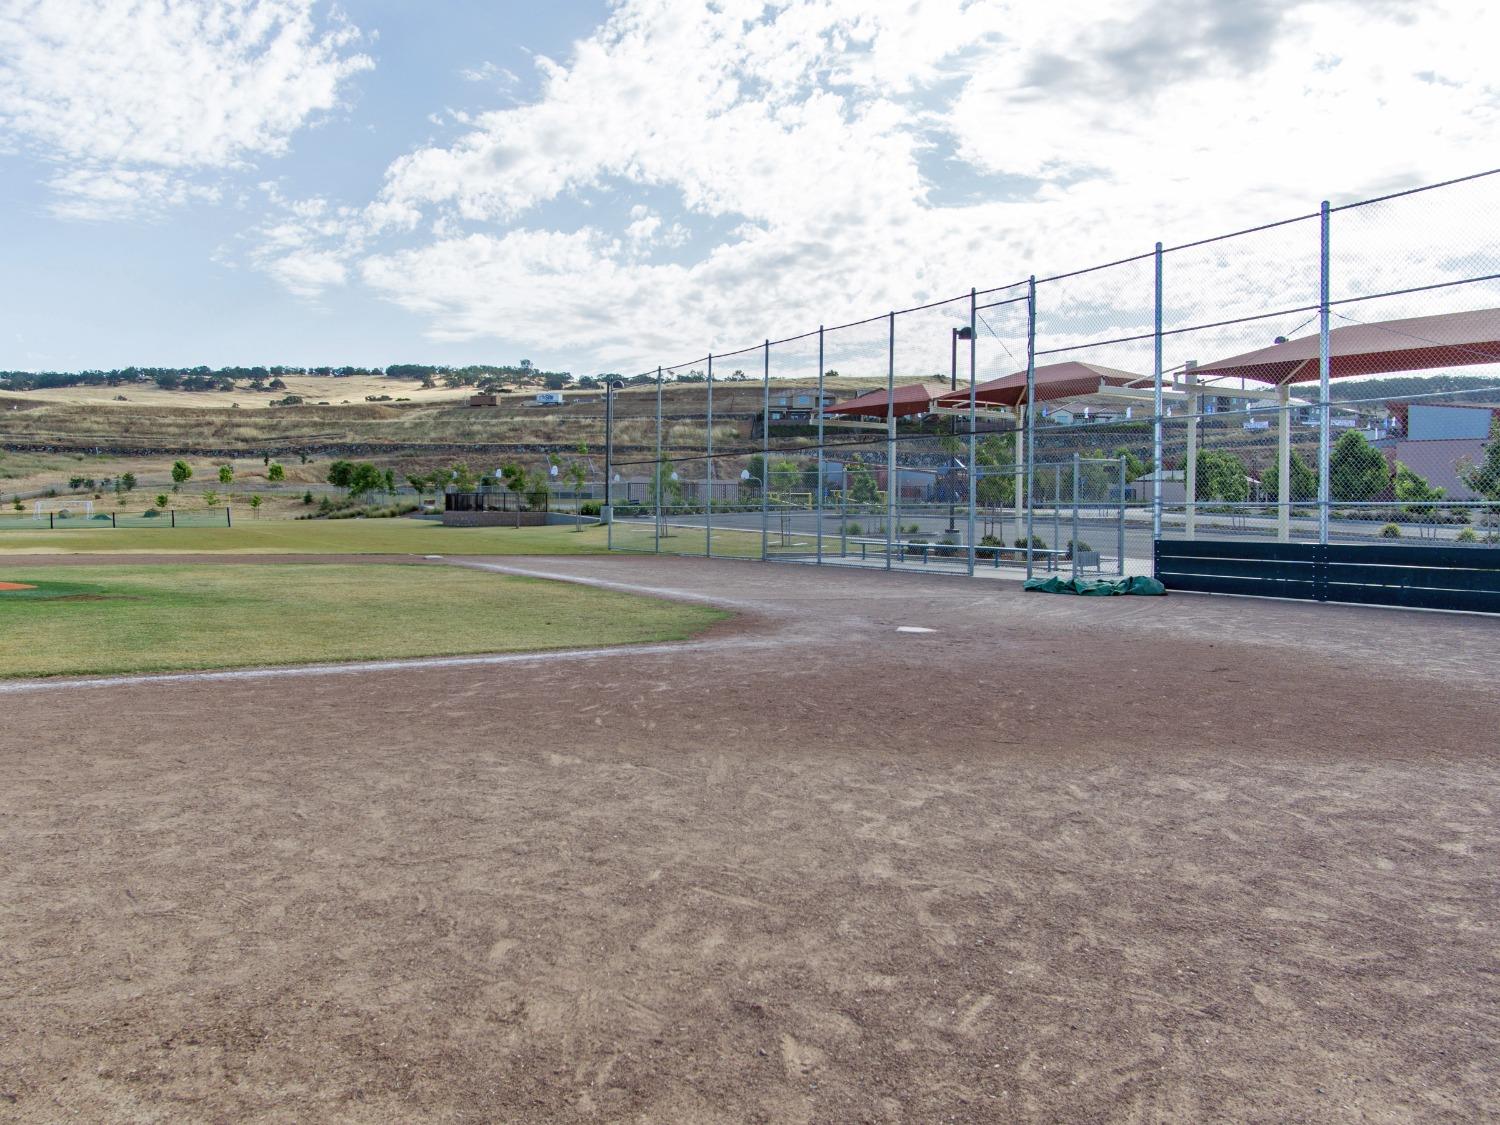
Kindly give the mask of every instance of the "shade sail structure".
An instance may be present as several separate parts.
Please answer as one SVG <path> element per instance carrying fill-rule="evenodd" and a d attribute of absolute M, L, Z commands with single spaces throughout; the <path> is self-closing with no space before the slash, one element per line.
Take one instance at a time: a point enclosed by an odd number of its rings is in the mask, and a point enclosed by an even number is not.
<path fill-rule="evenodd" d="M 1500 309 L 1484 309 L 1345 326 L 1329 331 L 1330 379 L 1452 366 L 1500 363 Z M 1241 377 L 1278 385 L 1314 381 L 1319 378 L 1319 336 L 1314 334 L 1198 366 L 1198 376 Z"/>
<path fill-rule="evenodd" d="M 946 392 L 946 388 L 935 384 L 916 383 L 895 387 L 893 397 L 884 389 L 870 392 L 825 408 L 824 413 L 829 416 L 886 418 L 888 407 L 896 418 L 929 412 L 936 397 Z"/>
<path fill-rule="evenodd" d="M 1117 369 L 1079 361 L 1068 361 L 1036 367 L 1034 371 L 1035 401 L 1040 403 L 1065 399 L 1075 399 L 1097 394 L 1105 387 L 1150 386 L 1150 378 Z M 1023 370 L 974 387 L 975 403 L 984 406 L 1004 406 L 1014 408 L 1026 403 L 1027 373 Z M 966 408 L 971 397 L 968 387 L 942 395 L 937 404 L 946 408 Z"/>

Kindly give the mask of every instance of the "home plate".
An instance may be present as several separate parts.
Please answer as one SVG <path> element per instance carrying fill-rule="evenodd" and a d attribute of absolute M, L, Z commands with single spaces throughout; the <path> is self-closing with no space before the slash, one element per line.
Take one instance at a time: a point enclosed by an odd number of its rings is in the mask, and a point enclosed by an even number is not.
<path fill-rule="evenodd" d="M 914 626 L 898 626 L 896 630 L 898 633 L 921 634 L 930 634 L 935 632 L 936 630 L 930 628 Z"/>

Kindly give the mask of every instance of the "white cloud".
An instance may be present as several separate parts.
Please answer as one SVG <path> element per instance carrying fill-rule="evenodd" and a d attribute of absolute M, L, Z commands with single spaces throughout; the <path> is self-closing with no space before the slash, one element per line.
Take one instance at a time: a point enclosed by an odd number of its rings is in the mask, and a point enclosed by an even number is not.
<path fill-rule="evenodd" d="M 855 0 L 726 0 L 713 6 L 658 0 L 627 0 L 563 62 L 540 58 L 541 93 L 530 104 L 469 115 L 454 141 L 424 146 L 393 162 L 348 260 L 378 293 L 427 318 L 435 339 L 502 339 L 531 348 L 566 342 L 619 369 L 742 344 L 1037 273 L 1066 269 L 1309 209 L 1329 190 L 1359 195 L 1471 170 L 1494 146 L 1499 101 L 1485 48 L 1500 38 L 1500 13 L 1459 0 L 1360 2 L 1353 0 L 1086 0 L 1056 5 L 938 0 L 872 5 Z M 1290 228 L 1225 248 L 1179 255 L 1171 262 L 1179 317 L 1210 306 L 1250 312 L 1299 302 L 1316 245 L 1306 228 Z M 1046 314 L 1069 331 L 1138 330 L 1149 317 L 1149 268 L 1131 267 L 1049 287 Z M 650 195 L 615 226 L 595 215 L 610 198 Z M 1345 261 L 1349 273 L 1392 274 L 1371 238 L 1369 251 Z M 1426 222 L 1421 231 L 1462 239 L 1459 223 Z M 547 219 L 585 207 L 589 223 Z"/>
<path fill-rule="evenodd" d="M 105 218 L 179 203 L 206 190 L 200 175 L 285 152 L 293 134 L 336 105 L 345 80 L 373 63 L 350 49 L 359 33 L 336 16 L 329 27 L 320 28 L 313 17 L 314 0 L 198 0 L 194 3 L 141 0 L 0 0 L 0 129 L 18 145 L 66 167 L 50 183 L 58 195 L 55 211 L 69 217 Z"/>

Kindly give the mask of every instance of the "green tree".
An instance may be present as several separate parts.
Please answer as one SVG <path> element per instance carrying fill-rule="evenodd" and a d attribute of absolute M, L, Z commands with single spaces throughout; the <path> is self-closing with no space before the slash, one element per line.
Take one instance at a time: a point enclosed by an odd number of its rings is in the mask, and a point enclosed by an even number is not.
<path fill-rule="evenodd" d="M 1383 455 L 1371 445 L 1361 433 L 1351 430 L 1341 435 L 1330 450 L 1329 461 L 1330 496 L 1334 501 L 1356 502 L 1380 499 L 1390 485 L 1391 472 Z"/>
<path fill-rule="evenodd" d="M 1461 479 L 1465 485 L 1491 501 L 1500 501 L 1500 417 L 1492 422 L 1489 439 L 1482 451 L 1482 459 L 1476 464 L 1467 464 L 1461 471 Z"/>
<path fill-rule="evenodd" d="M 348 487 L 351 497 L 360 497 L 381 489 L 385 483 L 385 476 L 377 467 L 368 462 L 358 462 L 352 466 Z"/>
<path fill-rule="evenodd" d="M 766 460 L 763 454 L 756 453 L 750 456 L 747 463 L 747 471 L 750 475 L 750 479 L 744 481 L 746 488 L 758 494 L 760 490 L 764 485 L 766 478 Z"/>
<path fill-rule="evenodd" d="M 770 468 L 768 486 L 772 494 L 795 491 L 802 483 L 802 471 L 795 461 L 788 458 L 782 458 L 771 463 Z"/>
<path fill-rule="evenodd" d="M 1247 470 L 1243 462 L 1235 455 L 1218 450 L 1200 449 L 1197 456 L 1197 470 L 1196 499 L 1204 501 L 1242 502 L 1248 498 Z"/>
<path fill-rule="evenodd" d="M 672 463 L 662 459 L 656 466 L 650 488 L 651 500 L 653 505 L 658 503 L 664 508 L 684 506 L 685 495 L 682 483 L 678 478 Z"/>
<path fill-rule="evenodd" d="M 137 486 L 137 477 L 131 472 L 124 472 L 118 479 L 118 484 L 121 489 L 126 492 L 133 491 Z"/>
<path fill-rule="evenodd" d="M 879 493 L 873 473 L 860 461 L 847 464 L 845 474 L 847 479 L 848 497 L 850 502 L 859 505 L 875 504 L 879 502 Z"/>
<path fill-rule="evenodd" d="M 1289 497 L 1292 502 L 1304 502 L 1316 500 L 1318 491 L 1318 480 L 1316 471 L 1308 465 L 1299 452 L 1294 449 L 1289 453 L 1290 476 Z M 1266 496 L 1273 501 L 1279 496 L 1279 465 L 1273 464 L 1262 474 L 1262 484 Z"/>
<path fill-rule="evenodd" d="M 1411 512 L 1420 514 L 1432 511 L 1431 505 L 1425 502 L 1439 500 L 1445 496 L 1445 489 L 1431 486 L 1429 481 L 1415 472 L 1402 462 L 1396 461 L 1393 489 L 1396 500 L 1408 505 Z"/>
<path fill-rule="evenodd" d="M 158 509 L 165 510 L 170 502 L 167 494 L 158 494 L 155 498 L 155 505 Z"/>
<path fill-rule="evenodd" d="M 181 459 L 174 461 L 171 470 L 171 476 L 174 483 L 173 488 L 174 492 L 180 491 L 181 485 L 187 482 L 193 475 L 193 471 L 186 461 Z"/>
<path fill-rule="evenodd" d="M 345 460 L 337 460 L 331 463 L 326 478 L 328 482 L 336 487 L 347 489 L 351 487 L 354 474 L 354 464 Z"/>
<path fill-rule="evenodd" d="M 262 498 L 259 494 L 251 495 L 250 501 L 250 505 L 257 516 L 258 516 L 258 511 L 262 504 Z"/>
<path fill-rule="evenodd" d="M 203 502 L 206 507 L 213 507 L 218 505 L 219 498 L 218 493 L 214 490 L 208 490 L 203 493 Z"/>
<path fill-rule="evenodd" d="M 1146 474 L 1150 471 L 1148 463 L 1133 452 L 1128 447 L 1119 446 L 1109 455 L 1116 458 L 1124 457 L 1125 462 L 1126 482 L 1131 482 Z"/>
<path fill-rule="evenodd" d="M 443 482 L 439 482 L 445 486 L 451 485 L 455 491 L 464 492 L 474 491 L 477 486 L 477 480 L 469 466 L 464 462 L 459 462 L 450 467 Z"/>
<path fill-rule="evenodd" d="M 73 476 L 69 478 L 69 488 L 73 490 L 77 490 L 84 486 L 85 477 L 79 476 Z"/>
<path fill-rule="evenodd" d="M 395 477 L 394 470 L 388 468 L 382 472 L 382 482 L 385 493 L 394 493 L 396 489 Z"/>
<path fill-rule="evenodd" d="M 310 489 L 304 492 L 302 499 L 302 503 L 305 505 L 311 505 L 315 501 Z"/>
<path fill-rule="evenodd" d="M 281 482 L 285 480 L 285 470 L 282 464 L 275 462 L 271 462 L 267 467 L 267 479 L 271 482 Z"/>
<path fill-rule="evenodd" d="M 993 531 L 994 509 L 1012 505 L 1015 500 L 1016 479 L 1014 471 L 1015 439 L 1013 434 L 988 434 L 976 443 L 976 461 L 979 473 L 975 486 L 976 504 L 987 510 L 986 530 Z"/>

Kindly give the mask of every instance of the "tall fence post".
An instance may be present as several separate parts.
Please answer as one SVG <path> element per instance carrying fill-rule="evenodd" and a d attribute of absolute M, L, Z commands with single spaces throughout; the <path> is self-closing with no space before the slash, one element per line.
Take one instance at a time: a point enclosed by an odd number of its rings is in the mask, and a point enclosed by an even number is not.
<path fill-rule="evenodd" d="M 762 424 L 762 460 L 760 488 L 762 503 L 762 529 L 761 557 L 764 562 L 768 557 L 770 498 L 770 461 L 769 412 L 770 406 L 769 373 L 770 367 L 769 356 L 770 342 L 768 338 L 764 345 L 763 403 Z"/>
<path fill-rule="evenodd" d="M 976 563 L 976 543 L 977 461 L 976 427 L 977 417 L 976 379 L 977 309 L 977 290 L 971 286 L 969 328 L 969 380 L 970 384 L 969 405 L 967 525 L 967 574 L 973 577 Z"/>
<path fill-rule="evenodd" d="M 704 506 L 705 520 L 705 557 L 712 557 L 712 530 L 714 466 L 713 461 L 713 356 L 710 351 L 707 360 L 707 382 L 705 480 L 707 496 Z"/>
<path fill-rule="evenodd" d="M 1076 450 L 1073 455 L 1071 536 L 1069 550 L 1072 577 L 1076 579 L 1079 574 L 1078 544 L 1079 546 L 1080 456 Z"/>
<path fill-rule="evenodd" d="M 660 554 L 663 525 L 663 514 L 662 495 L 665 487 L 663 453 L 662 409 L 663 372 L 660 365 L 657 370 L 655 435 L 656 455 L 652 478 L 653 482 L 655 516 L 654 521 L 655 526 L 654 547 L 655 553 Z"/>
<path fill-rule="evenodd" d="M 1197 473 L 1199 425 L 1203 399 L 1197 391 L 1196 361 L 1188 361 L 1184 374 L 1184 380 L 1188 387 L 1187 398 L 1184 475 L 1184 538 L 1191 540 L 1196 537 Z"/>
<path fill-rule="evenodd" d="M 824 440 L 824 388 L 825 382 L 824 327 L 820 325 L 818 333 L 817 418 L 817 495 L 815 499 L 816 513 L 816 560 L 819 565 L 823 564 L 824 498 L 826 487 L 826 470 Z"/>
<path fill-rule="evenodd" d="M 225 510 L 226 514 L 226 527 L 232 527 L 232 521 L 231 510 L 229 506 L 226 506 Z"/>
<path fill-rule="evenodd" d="M 1124 576 L 1126 571 L 1125 560 L 1126 541 L 1125 524 L 1127 510 L 1125 498 L 1127 483 L 1127 469 L 1126 458 L 1122 455 L 1118 460 L 1117 554 L 1120 577 Z M 1155 553 L 1153 544 L 1153 558 Z"/>
<path fill-rule="evenodd" d="M 894 526 L 897 491 L 896 428 L 894 392 L 895 311 L 891 311 L 888 317 L 889 330 L 888 339 L 887 462 L 887 499 L 885 549 L 885 569 L 891 569 L 894 544 Z"/>
<path fill-rule="evenodd" d="M 1154 310 L 1153 347 L 1154 351 L 1153 404 L 1153 446 L 1152 531 L 1153 541 L 1162 538 L 1163 428 L 1163 244 L 1158 241 L 1155 245 Z M 1121 556 L 1123 568 L 1123 551 Z"/>
<path fill-rule="evenodd" d="M 1026 465 L 1024 479 L 1026 498 L 1026 525 L 1025 530 L 1026 576 L 1029 580 L 1034 574 L 1033 537 L 1034 533 L 1035 413 L 1032 400 L 1035 388 L 1036 280 L 1033 274 L 1028 281 L 1028 307 L 1025 426 Z"/>
<path fill-rule="evenodd" d="M 1324 200 L 1320 208 L 1320 285 L 1319 308 L 1319 430 L 1318 543 L 1327 545 L 1329 536 L 1330 480 L 1330 442 L 1331 438 L 1330 397 L 1330 225 L 1331 218 L 1329 201 Z"/>

